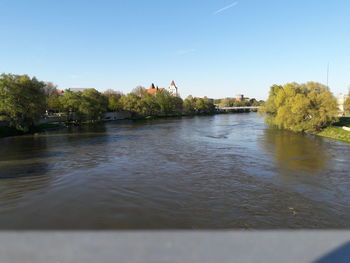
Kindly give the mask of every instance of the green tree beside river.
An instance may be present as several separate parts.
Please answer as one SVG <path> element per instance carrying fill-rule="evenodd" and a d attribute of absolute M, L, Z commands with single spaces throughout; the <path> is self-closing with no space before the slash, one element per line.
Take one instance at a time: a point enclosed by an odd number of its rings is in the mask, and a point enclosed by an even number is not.
<path fill-rule="evenodd" d="M 150 116 L 173 116 L 199 114 L 210 114 L 214 113 L 216 109 L 213 101 L 207 98 L 194 98 L 190 95 L 184 102 L 179 96 L 174 96 L 165 89 L 157 91 L 155 94 L 148 94 L 143 86 L 138 86 L 128 94 L 124 95 L 120 92 L 112 90 L 108 90 L 103 93 L 101 93 L 95 89 L 86 89 L 78 92 L 69 90 L 62 91 L 58 90 L 54 84 L 50 82 L 46 83 L 25 75 L 1 74 L 0 79 L 0 121 L 8 123 L 10 127 L 0 128 L 0 136 L 21 133 L 35 130 L 40 118 L 44 118 L 51 114 L 58 114 L 64 117 L 67 121 L 79 123 L 86 121 L 93 122 L 102 119 L 105 112 L 121 111 L 122 110 L 131 112 L 133 117 L 142 118 Z M 2 132 L 1 129 L 6 131 Z"/>
<path fill-rule="evenodd" d="M 35 78 L 31 78 L 26 75 L 22 75 L 2 74 L 0 77 L 0 115 L 4 120 L 8 121 L 10 126 L 20 131 L 25 132 L 29 131 L 30 128 L 34 126 L 36 121 L 40 118 L 45 111 L 46 107 L 46 101 L 44 91 L 45 84 Z"/>
<path fill-rule="evenodd" d="M 283 86 L 275 85 L 271 87 L 268 99 L 264 105 L 259 111 L 266 114 L 266 120 L 268 124 L 284 129 L 287 129 L 298 132 L 302 132 L 313 133 L 318 132 L 338 121 L 338 110 L 337 101 L 327 87 L 319 83 L 309 82 L 305 84 L 289 83 Z"/>

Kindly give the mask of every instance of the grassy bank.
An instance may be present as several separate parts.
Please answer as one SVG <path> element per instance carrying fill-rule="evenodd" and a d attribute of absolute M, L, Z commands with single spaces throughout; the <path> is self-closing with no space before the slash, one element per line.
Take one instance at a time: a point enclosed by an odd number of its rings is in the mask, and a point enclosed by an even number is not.
<path fill-rule="evenodd" d="M 350 144 L 350 131 L 347 131 L 342 128 L 343 127 L 350 127 L 350 117 L 342 117 L 338 122 L 333 125 L 334 126 L 328 127 L 322 131 L 315 134 L 317 135 L 333 139 L 349 142 Z"/>

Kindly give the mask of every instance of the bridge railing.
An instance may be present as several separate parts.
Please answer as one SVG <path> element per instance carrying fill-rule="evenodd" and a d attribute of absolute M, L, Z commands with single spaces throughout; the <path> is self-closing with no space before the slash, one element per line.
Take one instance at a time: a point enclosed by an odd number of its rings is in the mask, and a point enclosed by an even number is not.
<path fill-rule="evenodd" d="M 260 106 L 242 106 L 240 107 L 217 107 L 217 109 L 222 110 L 256 110 L 260 108 Z"/>

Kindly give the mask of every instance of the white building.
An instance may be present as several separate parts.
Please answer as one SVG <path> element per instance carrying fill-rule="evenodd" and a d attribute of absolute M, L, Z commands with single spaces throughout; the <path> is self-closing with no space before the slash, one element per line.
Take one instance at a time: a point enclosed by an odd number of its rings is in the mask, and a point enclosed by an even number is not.
<path fill-rule="evenodd" d="M 344 104 L 346 100 L 348 97 L 348 95 L 343 94 L 339 94 L 337 97 L 338 107 L 340 111 L 340 115 L 344 115 L 345 113 Z"/>
<path fill-rule="evenodd" d="M 169 88 L 169 92 L 174 96 L 179 96 L 178 90 L 177 86 L 176 86 L 174 81 L 172 81 L 170 86 Z"/>

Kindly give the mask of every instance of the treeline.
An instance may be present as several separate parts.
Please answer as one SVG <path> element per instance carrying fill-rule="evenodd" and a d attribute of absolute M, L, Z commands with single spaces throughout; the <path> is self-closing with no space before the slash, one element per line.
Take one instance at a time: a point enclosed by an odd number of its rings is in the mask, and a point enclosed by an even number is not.
<path fill-rule="evenodd" d="M 161 116 L 185 114 L 210 114 L 215 112 L 215 106 L 212 101 L 207 98 L 195 98 L 188 96 L 184 101 L 180 97 L 174 96 L 166 90 L 159 90 L 154 94 L 147 93 L 145 87 L 139 86 L 126 95 L 120 92 L 110 89 L 102 93 L 94 89 L 87 89 L 81 92 L 75 92 L 67 90 L 61 95 L 57 92 L 52 92 L 47 98 L 49 111 L 60 112 L 64 112 L 69 116 L 78 120 L 82 120 L 86 119 L 93 120 L 97 120 L 103 113 L 108 112 L 122 111 L 122 110 L 131 112 L 134 117 L 155 116 Z"/>
<path fill-rule="evenodd" d="M 132 113 L 134 117 L 150 116 L 163 115 L 161 116 L 187 114 L 210 114 L 215 112 L 215 106 L 212 100 L 206 98 L 194 98 L 190 96 L 184 100 L 171 94 L 167 90 L 158 91 L 153 95 L 146 92 L 145 88 L 141 87 L 137 87 L 130 93 L 125 95 L 117 91 L 111 90 L 101 93 L 95 89 L 86 89 L 82 91 L 74 92 L 66 89 L 63 93 L 58 90 L 54 84 L 43 82 L 25 75 L 2 74 L 0 77 L 0 121 L 7 121 L 10 126 L 25 132 L 35 125 L 40 118 L 50 113 L 61 113 L 65 115 L 68 121 L 74 121 L 78 122 L 87 121 L 95 121 L 101 119 L 106 112 L 111 112 L 124 110 Z"/>
<path fill-rule="evenodd" d="M 269 98 L 268 99 L 260 110 L 260 112 L 266 114 L 266 122 L 279 128 L 287 129 L 299 132 L 317 132 L 338 121 L 338 117 L 339 112 L 336 99 L 329 90 L 328 87 L 319 83 L 309 82 L 305 84 L 291 83 L 281 86 L 275 85 L 270 88 Z"/>

